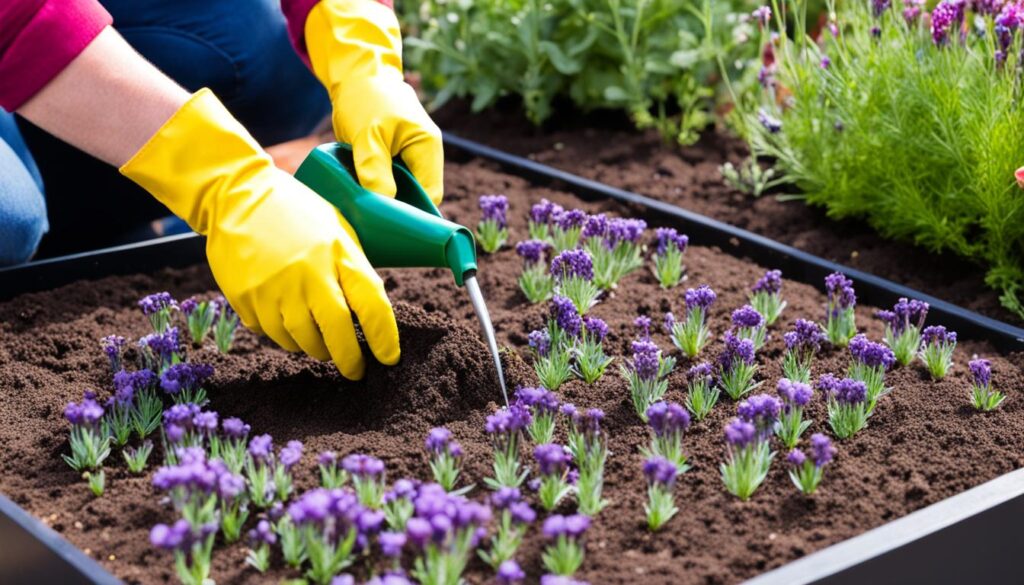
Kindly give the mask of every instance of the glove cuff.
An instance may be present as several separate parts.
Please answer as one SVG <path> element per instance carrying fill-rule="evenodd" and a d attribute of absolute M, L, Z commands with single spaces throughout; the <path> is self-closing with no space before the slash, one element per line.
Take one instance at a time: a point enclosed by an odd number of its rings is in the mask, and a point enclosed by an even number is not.
<path fill-rule="evenodd" d="M 354 80 L 391 75 L 403 80 L 401 32 L 397 17 L 392 9 L 374 0 L 332 0 L 319 2 L 309 13 L 305 26 L 305 38 L 311 66 L 315 75 L 334 97 L 338 92 L 339 87 L 352 84 Z"/>
<path fill-rule="evenodd" d="M 255 140 L 227 110 L 209 89 L 204 88 L 195 93 L 119 170 L 124 175 L 145 189 L 177 216 L 185 220 L 192 229 L 204 235 L 215 222 L 222 194 L 227 192 L 240 180 L 273 168 L 272 161 Z"/>

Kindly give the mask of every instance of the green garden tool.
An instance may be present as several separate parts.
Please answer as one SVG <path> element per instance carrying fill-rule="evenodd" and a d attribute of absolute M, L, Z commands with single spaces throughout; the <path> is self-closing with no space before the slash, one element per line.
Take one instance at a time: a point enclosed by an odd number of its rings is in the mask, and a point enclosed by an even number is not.
<path fill-rule="evenodd" d="M 465 227 L 446 220 L 405 165 L 397 160 L 392 166 L 398 193 L 394 199 L 378 195 L 363 188 L 356 178 L 351 146 L 341 143 L 328 143 L 315 148 L 298 168 L 295 177 L 337 208 L 354 229 L 370 263 L 376 268 L 399 267 L 445 267 L 452 271 L 456 284 L 466 288 L 492 354 L 504 400 L 508 406 L 507 392 L 494 331 L 476 276 L 477 268 L 475 242 L 472 232 Z"/>

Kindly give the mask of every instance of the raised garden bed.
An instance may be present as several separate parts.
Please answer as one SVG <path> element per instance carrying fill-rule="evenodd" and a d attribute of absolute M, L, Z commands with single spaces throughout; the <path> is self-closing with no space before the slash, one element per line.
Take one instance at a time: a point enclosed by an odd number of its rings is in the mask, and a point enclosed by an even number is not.
<path fill-rule="evenodd" d="M 656 132 L 639 132 L 617 113 L 601 113 L 588 116 L 565 111 L 541 131 L 522 124 L 522 114 L 513 103 L 470 116 L 467 105 L 453 102 L 434 115 L 440 126 L 449 132 L 606 184 L 658 199 L 767 237 L 824 258 L 892 280 L 994 318 L 1019 325 L 1021 320 L 999 304 L 998 294 L 984 283 L 984 269 L 950 255 L 933 254 L 911 244 L 883 239 L 864 222 L 830 220 L 822 209 L 810 208 L 801 201 L 779 201 L 769 194 L 756 199 L 724 185 L 717 167 L 726 162 L 738 164 L 746 154 L 746 144 L 721 132 L 707 132 L 699 143 L 689 147 L 667 146 Z"/>
<path fill-rule="evenodd" d="M 779 461 L 752 500 L 743 504 L 723 490 L 717 467 L 723 456 L 722 426 L 736 411 L 728 399 L 688 432 L 685 444 L 695 468 L 680 478 L 676 499 L 683 511 L 655 536 L 643 529 L 645 490 L 638 447 L 647 442 L 647 431 L 631 408 L 626 384 L 612 369 L 594 386 L 569 381 L 558 393 L 579 406 L 604 408 L 611 455 L 606 473 L 606 497 L 613 502 L 587 534 L 587 558 L 579 577 L 598 583 L 676 583 L 737 582 L 849 538 L 1024 466 L 1024 354 L 999 355 L 986 340 L 961 340 L 953 373 L 942 382 L 930 382 L 919 364 L 895 370 L 886 379 L 896 390 L 882 401 L 866 430 L 839 444 L 839 455 L 813 499 L 797 494 Z M 444 270 L 385 271 L 386 284 L 396 305 L 403 337 L 403 360 L 396 368 L 370 367 L 365 383 L 346 383 L 327 365 L 287 354 L 244 331 L 227 357 L 205 347 L 193 356 L 217 368 L 209 389 L 212 409 L 252 424 L 254 433 L 271 433 L 279 443 L 295 438 L 306 442 L 306 455 L 295 474 L 300 491 L 316 484 L 314 456 L 320 450 L 373 453 L 387 462 L 389 478 L 429 476 L 421 442 L 432 425 L 448 426 L 466 449 L 465 483 L 479 483 L 489 472 L 491 450 L 482 423 L 500 399 L 469 301 Z M 166 289 L 177 297 L 210 292 L 215 287 L 205 267 L 194 267 L 89 282 L 23 296 L 0 305 L 0 391 L 4 399 L 2 491 L 120 577 L 130 582 L 156 583 L 174 579 L 170 555 L 150 549 L 147 536 L 152 524 L 174 520 L 170 509 L 159 502 L 147 477 L 131 477 L 117 458 L 110 461 L 107 494 L 96 500 L 57 455 L 67 450 L 67 426 L 59 413 L 87 387 L 109 392 L 109 367 L 96 341 L 111 332 L 139 338 L 149 326 L 133 304 L 143 294 Z M 544 197 L 568 207 L 626 215 L 632 212 L 616 202 L 585 203 L 568 194 L 534 186 L 478 162 L 448 165 L 445 212 L 454 220 L 473 226 L 479 218 L 477 196 L 483 192 L 508 194 L 513 242 L 525 238 L 528 206 Z M 509 248 L 481 259 L 480 277 L 500 342 L 517 350 L 504 359 L 510 386 L 536 383 L 524 359 L 527 334 L 545 323 L 547 306 L 529 306 L 514 285 L 521 262 Z M 648 314 L 658 321 L 666 310 L 680 311 L 682 289 L 661 290 L 646 269 L 631 273 L 614 293 L 591 311 L 611 326 L 605 348 L 618 359 L 628 355 L 635 315 Z M 709 320 L 716 335 L 723 332 L 730 311 L 746 302 L 747 291 L 766 268 L 702 245 L 696 237 L 686 255 L 689 287 L 707 281 L 720 295 Z M 789 304 L 760 358 L 768 392 L 780 375 L 781 335 L 797 317 L 821 319 L 824 297 L 819 287 L 787 280 L 782 291 Z M 974 352 L 992 358 L 995 383 L 1010 396 L 997 411 L 981 415 L 968 407 L 966 362 Z M 279 558 L 265 577 L 243 567 L 244 547 L 236 545 L 215 551 L 213 578 L 222 583 L 276 581 L 296 574 L 283 570 Z M 533 528 L 518 557 L 533 579 L 540 575 L 541 538 Z M 847 353 L 830 349 L 815 362 L 815 374 L 846 370 Z M 873 339 L 881 339 L 882 325 L 863 304 L 857 308 L 858 325 Z M 683 359 L 670 379 L 668 399 L 682 402 L 687 361 Z M 813 432 L 826 431 L 824 403 L 819 398 L 808 410 Z M 485 582 L 490 574 L 477 562 L 468 573 L 472 582 Z M 660 330 L 654 339 L 666 352 L 672 345 Z M 995 487 L 1002 495 L 1021 487 Z"/>

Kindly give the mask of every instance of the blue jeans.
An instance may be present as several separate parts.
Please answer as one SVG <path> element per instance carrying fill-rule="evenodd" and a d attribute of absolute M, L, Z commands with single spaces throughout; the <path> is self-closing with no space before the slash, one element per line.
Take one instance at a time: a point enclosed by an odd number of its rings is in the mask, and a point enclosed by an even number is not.
<path fill-rule="evenodd" d="M 262 145 L 270 145 L 310 134 L 331 112 L 327 93 L 295 53 L 287 37 L 285 22 L 277 0 L 100 0 L 114 18 L 114 26 L 131 45 L 157 67 L 191 92 L 209 86 Z M 167 210 L 114 169 L 61 142 L 21 118 L 15 128 L 11 117 L 0 112 L 0 266 L 26 261 L 38 247 L 41 255 L 61 254 L 114 244 L 150 221 L 167 215 Z M 50 233 L 39 242 L 49 225 Z"/>

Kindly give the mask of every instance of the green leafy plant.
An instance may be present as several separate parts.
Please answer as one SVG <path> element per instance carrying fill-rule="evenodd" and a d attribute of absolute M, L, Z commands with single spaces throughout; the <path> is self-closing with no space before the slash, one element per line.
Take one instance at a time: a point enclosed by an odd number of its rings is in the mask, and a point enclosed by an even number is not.
<path fill-rule="evenodd" d="M 800 189 L 809 204 L 826 207 L 832 218 L 862 217 L 885 237 L 908 240 L 937 252 L 952 252 L 988 267 L 986 283 L 1002 292 L 1002 304 L 1024 318 L 1020 289 L 1024 282 L 1024 197 L 1015 182 L 1013 171 L 1024 163 L 1024 111 L 1021 107 L 1021 24 L 1016 14 L 972 13 L 972 5 L 941 1 L 927 19 L 921 2 L 869 2 L 862 0 L 829 7 L 833 17 L 817 42 L 802 34 L 794 39 L 780 33 L 761 74 L 765 89 L 757 103 L 744 104 L 743 124 L 754 156 L 773 159 L 779 175 Z M 762 32 L 766 44 L 772 27 L 784 34 L 786 15 L 800 19 L 805 7 L 800 0 L 773 0 L 773 25 Z"/>

